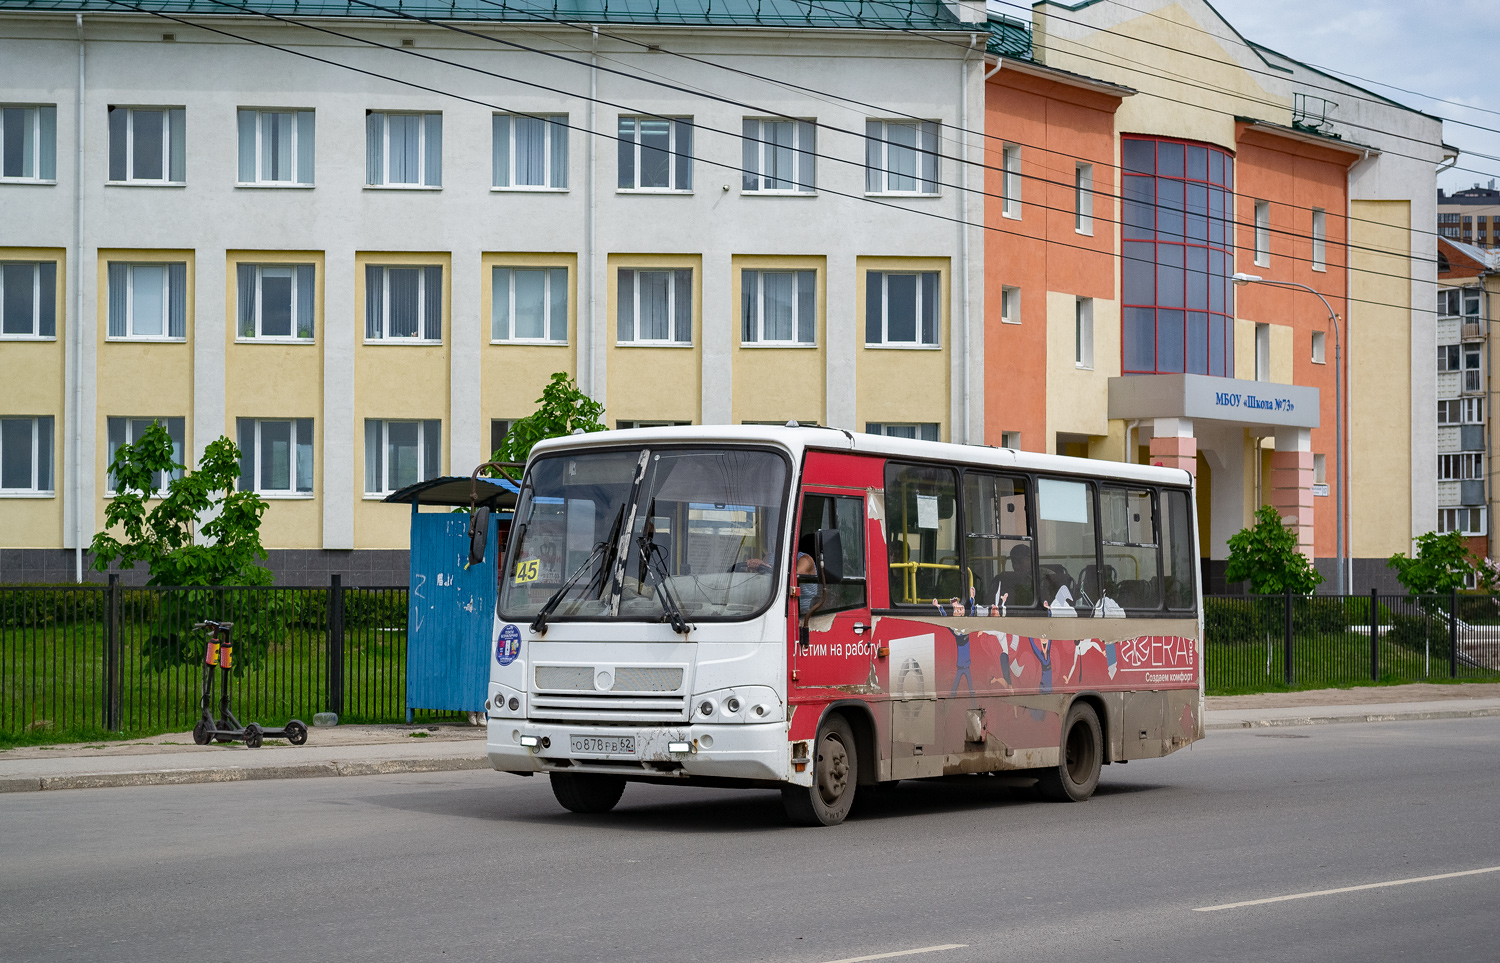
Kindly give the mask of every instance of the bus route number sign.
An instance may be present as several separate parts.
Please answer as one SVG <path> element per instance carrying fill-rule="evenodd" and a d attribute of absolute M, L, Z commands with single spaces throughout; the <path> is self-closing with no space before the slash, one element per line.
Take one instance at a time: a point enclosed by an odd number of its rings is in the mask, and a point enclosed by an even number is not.
<path fill-rule="evenodd" d="M 514 583 L 519 585 L 535 581 L 539 578 L 540 570 L 540 559 L 533 558 L 517 561 Z"/>

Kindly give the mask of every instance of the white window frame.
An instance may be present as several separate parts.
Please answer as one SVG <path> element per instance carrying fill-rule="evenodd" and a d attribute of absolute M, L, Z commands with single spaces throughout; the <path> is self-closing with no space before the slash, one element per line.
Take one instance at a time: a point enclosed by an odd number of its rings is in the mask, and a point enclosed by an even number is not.
<path fill-rule="evenodd" d="M 1313 480 L 1315 484 L 1327 484 L 1327 455 L 1315 452 L 1313 459 L 1314 463 L 1314 476 Z"/>
<path fill-rule="evenodd" d="M 1254 381 L 1267 382 L 1271 381 L 1270 334 L 1270 323 L 1255 323 L 1254 358 Z"/>
<path fill-rule="evenodd" d="M 29 422 L 31 439 L 30 448 L 30 486 L 22 488 L 0 488 L 0 498 L 27 498 L 56 497 L 56 457 L 57 451 L 56 420 L 55 416 L 17 416 L 5 415 L 0 417 L 0 422 Z M 44 473 L 42 443 L 43 432 L 41 426 L 43 422 L 47 423 L 46 436 L 45 469 Z M 5 465 L 0 461 L 0 479 L 3 479 Z M 5 458 L 4 446 L 0 443 L 0 460 Z M 49 486 L 42 487 L 44 474 Z"/>
<path fill-rule="evenodd" d="M 873 271 L 866 271 L 865 289 L 867 300 L 869 295 L 868 274 L 881 274 L 881 302 L 880 306 L 881 340 L 872 342 L 869 338 L 868 313 L 871 307 L 866 303 L 865 335 L 865 347 L 879 349 L 918 350 L 940 350 L 942 345 L 943 299 L 943 273 L 936 271 Z M 915 341 L 895 341 L 889 337 L 889 280 L 892 275 L 915 277 Z M 936 300 L 933 323 L 933 341 L 923 341 L 924 274 L 935 276 Z"/>
<path fill-rule="evenodd" d="M 491 190 L 497 192 L 540 192 L 563 193 L 568 191 L 568 165 L 570 161 L 569 114 L 541 115 L 497 112 L 492 115 L 491 138 L 492 181 Z M 520 149 L 517 118 L 529 120 L 540 120 L 543 124 L 543 166 L 546 181 L 542 184 L 516 184 L 517 154 Z M 500 153 L 498 142 L 502 125 L 505 129 L 505 183 L 501 183 L 500 169 L 497 163 Z M 560 135 L 561 141 L 562 184 L 556 184 L 558 139 Z"/>
<path fill-rule="evenodd" d="M 1463 378 L 1464 378 L 1462 391 L 1469 392 L 1481 391 L 1483 387 L 1483 358 L 1479 344 L 1465 344 L 1462 349 Z"/>
<path fill-rule="evenodd" d="M 620 150 L 628 146 L 631 152 L 630 182 L 627 186 L 619 183 L 625 172 L 617 170 L 617 193 L 676 194 L 688 194 L 693 193 L 694 125 L 692 116 L 624 115 L 619 116 L 617 123 L 618 144 L 617 153 L 617 166 Z M 641 158 L 643 147 L 640 135 L 640 126 L 643 121 L 668 122 L 668 185 L 640 187 Z M 624 131 L 625 123 L 631 124 L 628 139 Z"/>
<path fill-rule="evenodd" d="M 491 272 L 491 344 L 505 344 L 568 345 L 568 300 L 570 295 L 569 270 L 565 265 L 493 265 Z M 540 271 L 544 274 L 543 313 L 543 338 L 524 338 L 516 335 L 516 313 L 515 304 L 516 288 L 514 277 L 516 271 Z M 497 334 L 499 299 L 497 287 L 501 271 L 509 273 L 506 286 L 508 335 L 502 337 Z M 556 320 L 553 316 L 556 306 L 553 292 L 560 283 L 562 288 L 561 338 L 553 336 L 557 329 Z"/>
<path fill-rule="evenodd" d="M 110 264 L 124 264 L 127 272 L 125 311 L 125 332 L 119 335 L 106 335 L 108 341 L 134 341 L 182 343 L 186 341 L 186 321 L 184 317 L 184 335 L 171 335 L 172 310 L 171 305 L 172 274 L 171 266 L 185 262 L 163 262 L 110 262 Z M 161 300 L 162 308 L 161 333 L 137 333 L 135 311 L 137 287 L 137 271 L 144 268 L 160 269 L 162 273 L 162 291 Z M 184 303 L 185 315 L 189 306 Z M 184 289 L 186 286 L 186 279 L 184 270 Z M 183 294 L 186 303 L 186 289 Z"/>
<path fill-rule="evenodd" d="M 1021 288 L 1014 286 L 1002 286 L 1001 295 L 1001 312 L 1000 319 L 1003 324 L 1021 324 Z"/>
<path fill-rule="evenodd" d="M 431 264 L 378 264 L 365 266 L 366 287 L 365 294 L 367 301 L 371 296 L 368 283 L 368 267 L 380 268 L 380 289 L 377 293 L 380 300 L 378 333 L 372 337 L 367 326 L 363 342 L 368 345 L 393 344 L 416 345 L 442 345 L 443 339 L 425 337 L 428 292 L 428 268 L 443 266 Z M 390 336 L 390 273 L 392 269 L 416 270 L 418 279 L 417 300 L 417 337 Z M 443 298 L 443 286 L 440 281 L 437 296 Z M 441 303 L 439 304 L 439 315 L 441 324 Z"/>
<path fill-rule="evenodd" d="M 1437 373 L 1462 372 L 1462 346 L 1458 344 L 1438 344 L 1437 349 Z"/>
<path fill-rule="evenodd" d="M 1001 447 L 1016 450 L 1020 450 L 1022 445 L 1022 433 L 1019 431 L 1002 431 L 1001 436 Z"/>
<path fill-rule="evenodd" d="M 185 440 L 186 430 L 186 419 L 161 416 L 107 416 L 106 421 L 105 450 L 105 497 L 112 497 L 117 494 L 109 468 L 113 462 L 117 450 L 109 447 L 112 443 L 108 430 L 110 420 L 122 420 L 125 424 L 125 443 L 134 445 L 139 442 L 140 437 L 136 430 L 138 426 L 142 433 L 149 424 L 161 424 L 170 434 L 172 420 L 183 421 L 182 437 L 174 439 L 174 458 L 179 464 L 187 465 Z M 183 470 L 175 469 L 169 472 L 159 473 L 162 477 L 158 488 L 147 497 L 159 498 L 166 494 L 171 481 L 183 478 Z"/>
<path fill-rule="evenodd" d="M 293 108 L 242 108 L 238 109 L 238 130 L 240 155 L 237 159 L 237 187 L 306 188 L 315 187 L 315 112 L 309 109 Z M 292 115 L 290 157 L 293 174 L 290 178 L 271 179 L 265 176 L 266 124 L 277 115 Z M 240 176 L 245 172 L 238 162 L 244 159 L 246 130 L 246 115 L 250 115 L 253 158 L 251 164 L 254 176 L 249 181 Z M 308 141 L 305 162 L 302 149 L 304 140 Z M 304 165 L 312 169 L 303 170 Z"/>
<path fill-rule="evenodd" d="M 1311 333 L 1311 361 L 1315 364 L 1326 364 L 1326 332 L 1320 331 L 1315 331 Z"/>
<path fill-rule="evenodd" d="M 941 122 L 936 120 L 866 120 L 866 194 L 883 196 L 934 197 L 941 195 Z M 915 172 L 909 176 L 917 184 L 917 189 L 907 190 L 891 188 L 891 181 L 893 176 L 890 161 L 893 147 L 912 152 Z M 914 131 L 913 145 L 892 144 L 889 133 L 894 128 Z M 930 160 L 930 170 L 923 169 Z"/>
<path fill-rule="evenodd" d="M 1269 267 L 1271 262 L 1270 245 L 1270 202 L 1262 200 L 1254 200 L 1254 265 L 1262 267 Z"/>
<path fill-rule="evenodd" d="M 1094 331 L 1093 316 L 1094 298 L 1078 297 L 1075 300 L 1075 369 L 1094 370 Z"/>
<path fill-rule="evenodd" d="M 634 276 L 631 287 L 632 306 L 632 337 L 628 339 L 619 338 L 618 303 L 616 307 L 615 343 L 620 346 L 692 347 L 691 333 L 696 325 L 692 301 L 688 306 L 688 322 L 690 337 L 686 340 L 677 340 L 676 335 L 678 328 L 676 271 L 696 269 L 685 267 L 622 267 L 617 270 L 632 272 Z M 639 276 L 644 273 L 666 273 L 670 277 L 667 289 L 667 311 L 670 336 L 665 339 L 649 339 L 641 337 L 641 313 L 640 300 L 642 288 Z M 690 297 L 696 278 L 692 278 L 689 285 Z M 618 300 L 618 281 L 616 291 Z"/>
<path fill-rule="evenodd" d="M 1091 163 L 1077 163 L 1075 167 L 1075 233 L 1090 236 L 1094 235 L 1093 222 L 1093 206 L 1094 196 L 1093 189 L 1094 167 Z"/>
<path fill-rule="evenodd" d="M 941 423 L 883 423 L 867 422 L 865 426 L 866 433 L 888 437 L 906 438 L 914 440 L 941 441 Z"/>
<path fill-rule="evenodd" d="M 109 169 L 113 152 L 113 139 L 108 142 L 109 155 L 105 158 L 110 176 L 106 183 L 112 185 L 185 186 L 185 107 L 108 105 L 110 111 L 124 111 L 126 119 L 124 135 L 125 175 L 123 179 L 112 177 L 114 171 Z M 136 119 L 137 113 L 151 112 L 163 114 L 162 134 L 162 178 L 137 177 L 134 170 L 135 154 L 134 150 Z M 174 157 L 174 131 L 177 124 L 182 126 L 182 149 L 179 156 Z M 182 167 L 182 177 L 173 179 L 172 175 L 173 167 L 178 165 Z M 111 126 L 109 136 L 113 138 L 114 132 Z"/>
<path fill-rule="evenodd" d="M 240 267 L 253 267 L 255 274 L 254 334 L 246 335 L 240 330 L 238 316 L 240 291 L 236 279 L 236 317 L 234 321 L 237 343 L 286 343 L 309 344 L 316 342 L 316 265 L 308 263 L 250 262 L 239 262 L 236 266 L 236 278 Z M 292 335 L 266 335 L 262 333 L 262 324 L 264 289 L 263 277 L 266 269 L 292 271 L 290 312 Z M 305 336 L 297 334 L 301 309 L 301 288 L 297 278 L 297 271 L 303 268 L 310 268 L 314 271 L 312 317 L 312 334 Z"/>
<path fill-rule="evenodd" d="M 1443 533 L 1457 531 L 1465 535 L 1487 535 L 1486 509 L 1482 507 L 1456 507 L 1454 508 L 1439 508 L 1438 513 L 1438 532 Z"/>
<path fill-rule="evenodd" d="M 1326 250 L 1327 233 L 1326 228 L 1326 210 L 1314 207 L 1312 211 L 1312 226 L 1311 231 L 1312 247 L 1311 270 L 1322 272 L 1327 271 Z"/>
<path fill-rule="evenodd" d="M 740 343 L 742 347 L 816 348 L 818 343 L 817 336 L 817 296 L 818 284 L 816 270 L 807 268 L 763 269 L 757 268 L 747 268 L 741 270 L 741 306 Z M 792 280 L 792 292 L 791 297 L 793 338 L 789 339 L 773 339 L 765 336 L 765 324 L 764 283 L 766 274 L 790 275 Z M 744 336 L 745 321 L 746 292 L 743 288 L 747 274 L 754 274 L 755 291 L 750 296 L 754 298 L 755 322 L 755 340 L 746 340 Z M 800 340 L 799 333 L 803 327 L 801 314 L 803 298 L 802 286 L 810 277 L 813 288 L 811 300 L 813 309 L 812 328 L 812 339 Z"/>
<path fill-rule="evenodd" d="M 365 445 L 364 499 L 378 500 L 399 489 L 391 484 L 389 449 L 389 429 L 392 424 L 415 424 L 417 428 L 417 449 L 419 462 L 418 481 L 424 481 L 440 475 L 442 470 L 441 421 L 437 419 L 365 419 Z M 427 465 L 428 435 L 434 425 L 439 433 L 436 465 Z M 371 474 L 371 456 L 379 456 L 379 490 L 371 490 L 368 484 Z M 372 452 L 370 444 L 372 425 L 378 426 L 375 430 L 378 440 L 378 451 Z"/>
<path fill-rule="evenodd" d="M 1461 288 L 1440 288 L 1438 292 L 1438 308 L 1437 313 L 1438 317 L 1462 317 L 1463 297 Z"/>
<path fill-rule="evenodd" d="M 1022 219 L 1022 165 L 1021 146 L 1013 144 L 1005 144 L 1002 148 L 1002 202 L 1001 211 L 1003 218 Z"/>
<path fill-rule="evenodd" d="M 442 112 L 436 111 L 368 110 L 366 114 L 366 189 L 379 190 L 420 190 L 437 191 L 442 189 Z M 390 121 L 391 116 L 419 117 L 421 121 L 417 126 L 417 159 L 418 171 L 415 181 L 390 181 L 391 158 Z M 370 124 L 374 117 L 379 117 L 381 166 L 379 181 L 371 181 L 369 176 Z M 428 142 L 431 125 L 430 118 L 437 118 L 438 161 L 435 181 L 428 163 Z"/>
<path fill-rule="evenodd" d="M 28 163 L 33 174 L 4 175 L 3 160 L 0 160 L 0 183 L 56 184 L 56 105 L 44 104 L 6 104 L 0 104 L 0 111 L 26 110 L 29 114 L 23 118 L 23 125 L 29 129 L 23 136 L 23 151 L 25 137 L 31 137 L 31 149 L 23 159 L 23 171 Z M 0 121 L 0 158 L 4 157 L 7 147 L 5 125 Z M 45 144 L 50 135 L 50 150 Z"/>
<path fill-rule="evenodd" d="M 0 260 L 0 341 L 56 341 L 58 299 L 56 295 L 56 282 L 57 262 L 45 261 L 10 261 Z M 31 327 L 29 332 L 5 332 L 4 323 L 8 319 L 3 316 L 7 268 L 17 265 L 30 265 L 32 278 L 32 308 Z M 43 264 L 51 265 L 53 278 L 52 291 L 53 296 L 52 315 L 50 319 L 44 319 L 42 308 L 42 293 L 45 289 Z M 51 334 L 42 334 L 44 320 L 50 320 Z"/>
<path fill-rule="evenodd" d="M 312 418 L 268 418 L 264 419 L 242 419 L 251 423 L 252 435 L 250 450 L 241 453 L 248 462 L 251 490 L 269 499 L 310 499 L 315 497 L 316 479 L 316 431 Z M 283 489 L 262 487 L 261 459 L 263 455 L 263 427 L 268 424 L 289 424 L 290 462 L 288 467 L 290 487 Z M 297 460 L 300 448 L 308 448 L 310 463 L 304 469 Z M 299 422 L 309 431 L 310 438 L 302 439 L 299 434 Z"/>
<path fill-rule="evenodd" d="M 746 117 L 742 125 L 742 193 L 758 195 L 811 196 L 816 194 L 816 121 L 808 119 L 768 118 Z M 776 167 L 774 159 L 778 150 L 789 150 L 792 156 L 791 163 L 793 170 L 790 178 L 777 177 L 773 180 L 790 183 L 789 187 L 765 187 L 773 178 L 767 172 Z M 773 142 L 766 129 L 771 124 L 788 126 L 793 136 L 789 147 Z"/>
<path fill-rule="evenodd" d="M 1467 481 L 1484 479 L 1484 452 L 1456 452 L 1440 454 L 1438 458 L 1438 481 Z"/>

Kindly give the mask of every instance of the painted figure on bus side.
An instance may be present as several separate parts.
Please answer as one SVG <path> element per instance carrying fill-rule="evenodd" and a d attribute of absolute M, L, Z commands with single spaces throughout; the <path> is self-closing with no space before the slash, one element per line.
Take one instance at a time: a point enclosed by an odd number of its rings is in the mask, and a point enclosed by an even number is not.
<path fill-rule="evenodd" d="M 1002 684 L 1008 688 L 1013 688 L 1023 672 L 1023 667 L 1013 659 L 1019 637 L 1009 633 L 994 633 L 984 632 L 979 635 L 992 637 L 998 644 L 1000 652 L 1000 676 L 990 677 L 990 684 Z"/>
<path fill-rule="evenodd" d="M 1107 665 L 1108 676 L 1112 681 L 1115 677 L 1118 669 L 1117 660 L 1117 643 L 1105 643 L 1098 639 L 1085 639 L 1078 642 L 1076 647 L 1074 664 L 1065 678 L 1065 684 L 1071 684 L 1074 671 L 1077 671 L 1079 684 L 1083 684 L 1083 674 L 1082 669 L 1084 656 L 1091 651 L 1097 651 L 1104 655 Z"/>
<path fill-rule="evenodd" d="M 971 672 L 972 655 L 970 643 L 970 637 L 968 632 L 955 632 L 956 652 L 956 671 L 950 698 L 957 695 L 960 681 L 967 682 L 971 699 L 975 696 Z"/>

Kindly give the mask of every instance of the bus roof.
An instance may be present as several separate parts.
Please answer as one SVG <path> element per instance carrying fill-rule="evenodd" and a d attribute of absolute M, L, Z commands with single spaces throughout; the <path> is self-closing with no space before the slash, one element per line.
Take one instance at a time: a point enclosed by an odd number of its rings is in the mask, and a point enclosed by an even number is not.
<path fill-rule="evenodd" d="M 930 460 L 976 466 L 1074 474 L 1163 485 L 1192 486 L 1194 477 L 1185 470 L 1093 459 L 1041 454 L 1013 449 L 924 441 L 867 434 L 817 426 L 697 425 L 614 430 L 560 437 L 539 442 L 533 450 L 533 456 L 564 450 L 616 445 L 704 443 L 771 444 L 788 450 L 797 459 L 806 450 L 858 453 L 887 457 Z"/>

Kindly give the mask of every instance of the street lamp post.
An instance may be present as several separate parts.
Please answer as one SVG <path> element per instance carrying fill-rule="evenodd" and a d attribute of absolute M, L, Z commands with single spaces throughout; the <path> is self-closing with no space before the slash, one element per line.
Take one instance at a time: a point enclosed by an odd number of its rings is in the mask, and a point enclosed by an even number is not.
<path fill-rule="evenodd" d="M 1335 332 L 1335 365 L 1336 495 L 1336 563 L 1337 573 L 1336 586 L 1339 595 L 1345 594 L 1344 536 L 1343 532 L 1344 512 L 1343 436 L 1342 427 L 1341 336 L 1338 315 L 1323 295 L 1311 286 L 1293 281 L 1272 280 L 1242 272 L 1237 272 L 1231 276 L 1236 285 L 1255 283 L 1299 289 L 1312 293 L 1321 301 L 1327 311 Z"/>

